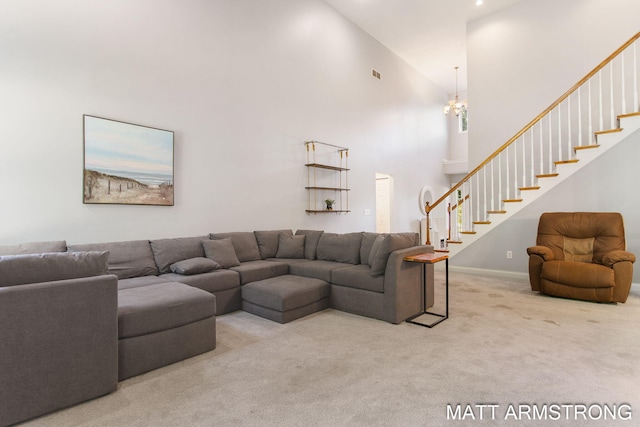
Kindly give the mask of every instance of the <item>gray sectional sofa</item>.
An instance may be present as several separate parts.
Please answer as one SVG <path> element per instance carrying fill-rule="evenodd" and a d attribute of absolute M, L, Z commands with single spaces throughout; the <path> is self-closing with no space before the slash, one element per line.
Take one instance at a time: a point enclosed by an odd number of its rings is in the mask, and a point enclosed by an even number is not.
<path fill-rule="evenodd" d="M 30 396 L 30 406 L 16 401 L 15 411 L 8 415 L 0 410 L 0 427 L 113 391 L 119 381 L 215 348 L 215 316 L 241 309 L 278 322 L 285 323 L 328 307 L 397 324 L 421 311 L 422 298 L 422 265 L 402 261 L 405 256 L 434 251 L 432 247 L 419 245 L 416 233 L 377 234 L 364 232 L 340 234 L 311 230 L 272 230 L 266 231 L 221 233 L 179 238 L 68 245 L 63 241 L 0 247 L 0 320 L 13 327 L 0 329 L 0 371 L 15 371 L 16 377 L 0 377 L 0 401 L 23 400 L 19 396 Z M 34 379 L 29 367 L 31 360 L 20 353 L 33 354 L 49 345 L 62 349 L 60 355 L 69 362 L 82 359 L 88 371 L 61 363 L 41 361 L 43 371 L 55 370 L 61 379 L 52 382 L 48 377 L 31 382 L 33 389 L 23 389 L 20 375 Z M 29 310 L 33 303 L 55 307 L 42 329 L 33 335 L 20 329 L 38 327 L 40 315 Z M 65 337 L 64 344 L 38 342 L 50 329 Z M 55 296 L 59 289 L 69 293 L 77 288 L 82 292 L 68 302 Z M 427 307 L 433 304 L 433 280 L 427 280 Z M 60 397 L 68 387 L 77 390 L 76 395 Z M 90 268 L 72 268 L 91 261 Z M 98 281 L 104 288 L 85 285 Z M 88 337 L 89 330 L 96 330 L 96 336 Z M 71 304 L 77 300 L 82 310 Z M 37 274 L 31 275 L 30 268 L 36 268 Z"/>

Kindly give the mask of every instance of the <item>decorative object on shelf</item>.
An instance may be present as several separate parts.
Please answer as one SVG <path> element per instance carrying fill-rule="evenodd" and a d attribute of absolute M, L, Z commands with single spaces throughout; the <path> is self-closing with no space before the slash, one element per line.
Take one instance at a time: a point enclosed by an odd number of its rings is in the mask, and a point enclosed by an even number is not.
<path fill-rule="evenodd" d="M 455 100 L 449 100 L 447 105 L 444 108 L 444 114 L 450 114 L 452 111 L 457 117 L 462 112 L 466 111 L 468 106 L 467 100 L 459 101 L 458 92 L 458 72 L 459 66 L 454 67 L 456 74 L 456 79 Z"/>
<path fill-rule="evenodd" d="M 83 115 L 84 145 L 83 204 L 124 204 L 174 206 L 174 132 L 86 115 Z"/>
<path fill-rule="evenodd" d="M 306 188 L 308 196 L 306 213 L 350 213 L 349 206 L 348 169 L 348 148 L 333 145 L 316 141 L 306 141 L 307 160 L 308 182 Z"/>

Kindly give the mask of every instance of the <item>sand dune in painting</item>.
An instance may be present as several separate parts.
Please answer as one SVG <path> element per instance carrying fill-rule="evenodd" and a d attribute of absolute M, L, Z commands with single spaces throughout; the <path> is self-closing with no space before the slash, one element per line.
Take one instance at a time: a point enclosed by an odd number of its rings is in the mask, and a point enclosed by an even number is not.
<path fill-rule="evenodd" d="M 118 204 L 133 204 L 162 205 L 173 206 L 173 185 L 166 184 L 158 185 L 147 185 L 133 179 L 106 174 L 88 169 L 84 169 L 84 203 L 91 203 Z"/>

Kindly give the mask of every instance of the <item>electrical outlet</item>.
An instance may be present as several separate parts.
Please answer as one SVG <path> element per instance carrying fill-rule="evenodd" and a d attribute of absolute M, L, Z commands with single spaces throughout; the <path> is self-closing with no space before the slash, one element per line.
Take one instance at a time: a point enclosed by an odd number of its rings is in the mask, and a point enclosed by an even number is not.
<path fill-rule="evenodd" d="M 369 209 L 364 209 L 364 215 L 371 215 L 371 210 Z"/>
<path fill-rule="evenodd" d="M 506 258 L 508 259 L 512 259 L 512 251 L 507 251 L 506 254 Z"/>

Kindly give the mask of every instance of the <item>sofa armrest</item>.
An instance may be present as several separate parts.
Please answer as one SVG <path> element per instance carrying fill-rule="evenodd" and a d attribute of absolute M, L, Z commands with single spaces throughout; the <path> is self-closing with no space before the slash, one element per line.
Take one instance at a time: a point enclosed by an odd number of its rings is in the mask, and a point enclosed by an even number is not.
<path fill-rule="evenodd" d="M 117 345 L 117 278 L 114 274 L 4 287 L 0 287 L 0 380 L 0 400 L 2 407 L 0 414 L 0 425 L 9 425 L 31 418 L 114 391 L 117 387 L 118 364 Z"/>
<path fill-rule="evenodd" d="M 603 265 L 610 267 L 619 262 L 627 261 L 633 263 L 637 260 L 634 254 L 627 251 L 617 250 L 608 253 L 602 257 L 602 261 Z"/>
<path fill-rule="evenodd" d="M 553 251 L 549 248 L 544 246 L 534 246 L 532 247 L 527 248 L 527 252 L 529 256 L 533 255 L 537 255 L 541 257 L 544 261 L 549 261 L 554 259 Z"/>
<path fill-rule="evenodd" d="M 421 263 L 403 261 L 407 256 L 434 252 L 433 246 L 420 245 L 392 252 L 388 259 L 385 271 L 384 282 L 384 309 L 386 321 L 397 324 L 418 313 L 422 306 L 422 288 L 423 272 Z M 433 279 L 427 284 L 427 296 L 433 298 Z M 433 265 L 424 267 L 433 269 Z M 433 278 L 433 274 L 426 276 Z"/>

